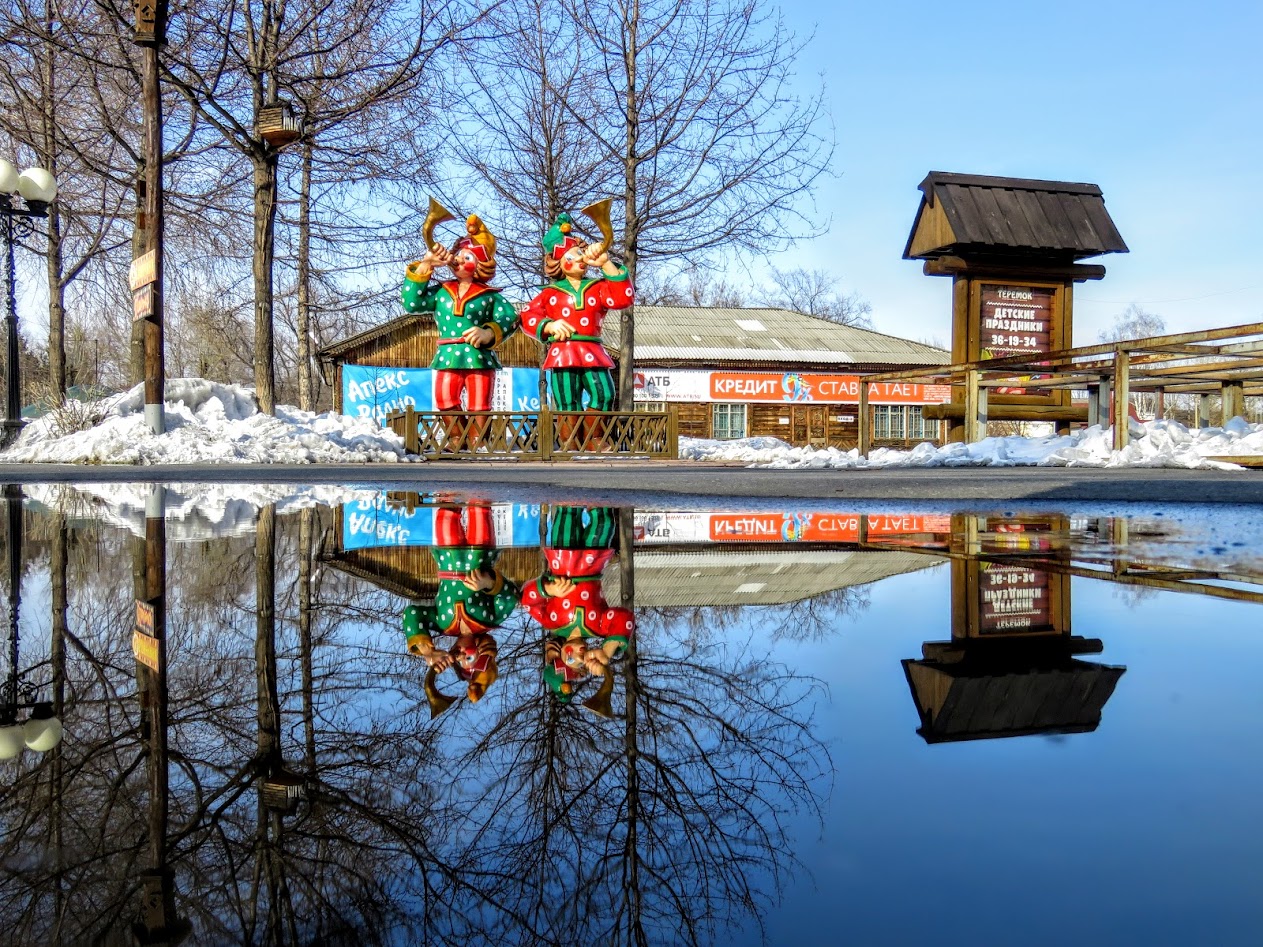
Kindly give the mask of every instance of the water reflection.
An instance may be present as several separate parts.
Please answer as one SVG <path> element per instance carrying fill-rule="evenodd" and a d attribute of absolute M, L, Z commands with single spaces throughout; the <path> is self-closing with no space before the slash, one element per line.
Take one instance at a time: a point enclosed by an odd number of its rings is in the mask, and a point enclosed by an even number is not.
<path fill-rule="evenodd" d="M 803 819 L 822 819 L 833 786 L 832 741 L 816 720 L 824 695 L 818 664 L 780 658 L 780 641 L 817 650 L 860 627 L 874 583 L 948 563 L 951 594 L 941 617 L 951 639 L 924 641 L 921 658 L 902 662 L 924 740 L 931 742 L 1095 730 L 1125 668 L 1080 659 L 1104 644 L 1072 633 L 1072 577 L 1088 575 L 1238 597 L 1258 595 L 1248 562 L 1235 562 L 1226 583 L 1191 552 L 1154 543 L 1154 525 L 1054 516 L 628 510 L 597 506 L 521 504 L 434 494 L 371 492 L 297 510 L 264 502 L 246 531 L 238 514 L 217 534 L 167 543 L 172 494 L 160 488 L 103 524 L 80 493 L 42 489 L 23 515 L 20 495 L 9 500 L 10 601 L 22 600 L 22 667 L 65 723 L 66 739 L 41 755 L 27 751 L 0 769 L 0 902 L 19 920 L 12 941 L 194 943 L 702 943 L 759 925 L 786 891 L 812 884 L 797 861 Z"/>

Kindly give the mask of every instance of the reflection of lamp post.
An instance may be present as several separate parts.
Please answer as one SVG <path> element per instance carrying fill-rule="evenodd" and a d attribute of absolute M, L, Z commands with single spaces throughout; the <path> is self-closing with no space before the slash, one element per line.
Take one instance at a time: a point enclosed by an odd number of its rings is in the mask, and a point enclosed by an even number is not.
<path fill-rule="evenodd" d="M 19 173 L 10 162 L 0 159 L 0 215 L 4 217 L 3 232 L 5 259 L 7 346 L 6 367 L 6 413 L 0 446 L 6 446 L 13 441 L 21 427 L 21 402 L 19 376 L 19 352 L 16 304 L 14 247 L 16 237 L 26 237 L 35 231 L 31 219 L 47 217 L 48 205 L 56 198 L 57 188 L 53 174 L 41 168 L 32 168 Z M 14 199 L 19 196 L 26 206 L 18 206 Z"/>
<path fill-rule="evenodd" d="M 62 737 L 62 723 L 53 713 L 53 704 L 36 700 L 38 687 L 22 680 L 19 671 L 19 636 L 18 627 L 20 606 L 22 527 L 22 494 L 18 485 L 5 485 L 4 496 L 7 518 L 7 548 L 9 583 L 10 671 L 3 688 L 3 701 L 0 705 L 0 761 L 15 758 L 25 747 L 43 753 L 58 745 Z M 30 717 L 23 724 L 18 721 L 19 710 L 31 710 Z"/>

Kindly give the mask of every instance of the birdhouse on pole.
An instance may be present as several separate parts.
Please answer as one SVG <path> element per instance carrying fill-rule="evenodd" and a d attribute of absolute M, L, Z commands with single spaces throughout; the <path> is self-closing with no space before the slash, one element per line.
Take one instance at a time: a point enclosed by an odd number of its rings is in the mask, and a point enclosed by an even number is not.
<path fill-rule="evenodd" d="M 281 148 L 301 137 L 302 131 L 301 121 L 296 116 L 290 103 L 284 100 L 277 100 L 260 108 L 256 121 L 256 133 L 274 147 Z"/>

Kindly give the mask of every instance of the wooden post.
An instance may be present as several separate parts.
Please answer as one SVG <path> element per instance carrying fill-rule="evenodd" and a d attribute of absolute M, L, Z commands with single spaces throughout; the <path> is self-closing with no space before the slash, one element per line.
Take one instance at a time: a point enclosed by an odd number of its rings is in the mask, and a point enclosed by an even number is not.
<path fill-rule="evenodd" d="M 673 406 L 668 406 L 667 434 L 667 445 L 668 457 L 674 460 L 678 460 L 679 456 L 678 415 L 678 409 Z"/>
<path fill-rule="evenodd" d="M 406 453 L 420 454 L 417 415 L 414 406 L 408 405 L 405 410 L 405 428 L 404 435 Z"/>
<path fill-rule="evenodd" d="M 1202 429 L 1209 427 L 1210 407 L 1210 394 L 1198 394 L 1196 402 L 1195 427 Z"/>
<path fill-rule="evenodd" d="M 1129 444 L 1129 414 L 1128 410 L 1130 389 L 1129 380 L 1129 353 L 1119 346 L 1115 354 L 1115 367 L 1113 401 L 1113 450 L 1123 450 Z"/>
<path fill-rule="evenodd" d="M 872 436 L 871 422 L 869 406 L 869 384 L 861 377 L 859 385 L 858 422 L 858 450 L 861 457 L 867 458 L 871 450 Z"/>
<path fill-rule="evenodd" d="M 980 414 L 980 409 L 986 411 L 979 403 L 979 381 L 981 373 L 976 369 L 970 369 L 966 372 L 965 395 L 965 443 L 974 443 L 982 439 L 985 434 L 985 426 L 980 426 L 980 422 L 985 425 Z"/>
<path fill-rule="evenodd" d="M 547 407 L 540 409 L 538 422 L 539 434 L 539 448 L 541 460 L 552 461 L 554 437 L 554 421 L 552 413 Z"/>
<path fill-rule="evenodd" d="M 1155 420 L 1162 420 L 1165 416 L 1165 389 L 1160 387 L 1155 390 L 1156 405 L 1155 406 Z"/>
<path fill-rule="evenodd" d="M 1221 425 L 1226 424 L 1231 418 L 1245 415 L 1244 389 L 1244 383 L 1240 381 L 1230 381 L 1221 383 L 1222 417 Z"/>

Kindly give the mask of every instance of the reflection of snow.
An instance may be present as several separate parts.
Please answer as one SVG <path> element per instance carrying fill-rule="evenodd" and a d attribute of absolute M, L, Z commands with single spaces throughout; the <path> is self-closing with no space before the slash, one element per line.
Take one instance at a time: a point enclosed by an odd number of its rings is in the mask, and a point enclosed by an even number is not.
<path fill-rule="evenodd" d="M 278 404 L 275 416 L 258 412 L 251 389 L 199 379 L 171 379 L 165 385 L 164 435 L 150 435 L 144 416 L 142 384 L 125 393 L 74 409 L 76 424 L 65 413 L 51 412 L 26 426 L 14 446 L 0 456 L 5 462 L 136 464 L 225 463 L 344 463 L 389 462 L 406 459 L 402 439 L 369 420 L 329 413 L 317 414 Z"/>
<path fill-rule="evenodd" d="M 154 490 L 162 492 L 168 541 L 193 541 L 225 536 L 248 535 L 254 532 L 259 509 L 273 503 L 278 513 L 283 514 L 310 507 L 339 505 L 358 500 L 374 501 L 381 495 L 379 490 L 355 489 L 333 485 L 311 486 L 240 484 L 174 483 L 165 485 L 136 483 L 83 484 L 33 484 L 23 485 L 23 493 L 32 502 L 73 519 L 92 520 L 127 530 L 138 536 L 145 536 L 146 509 Z"/>
<path fill-rule="evenodd" d="M 793 447 L 774 437 L 757 437 L 726 441 L 680 438 L 681 459 L 744 462 L 753 466 L 783 468 L 854 468 L 999 466 L 1136 467 L 1217 468 L 1234 469 L 1234 465 L 1211 461 L 1208 457 L 1263 455 L 1263 425 L 1251 424 L 1235 417 L 1222 428 L 1191 429 L 1169 420 L 1132 424 L 1132 441 L 1123 451 L 1112 450 L 1112 429 L 1094 426 L 1064 437 L 990 437 L 973 444 L 954 443 L 938 447 L 925 442 L 909 450 L 876 448 L 866 460 L 856 450 L 844 451 L 834 448 Z"/>

